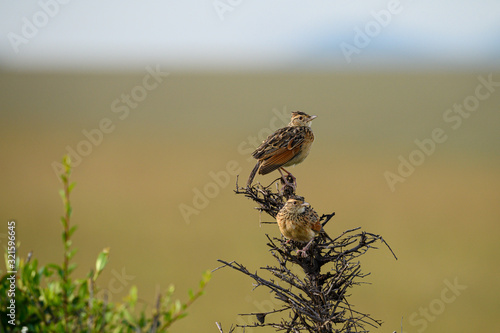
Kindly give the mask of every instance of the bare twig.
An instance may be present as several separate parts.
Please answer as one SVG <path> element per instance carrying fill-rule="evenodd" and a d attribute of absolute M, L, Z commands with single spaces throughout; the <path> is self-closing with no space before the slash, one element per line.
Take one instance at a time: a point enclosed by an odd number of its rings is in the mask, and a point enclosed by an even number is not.
<path fill-rule="evenodd" d="M 217 322 L 215 323 L 220 333 L 224 333 L 222 327 L 223 326 L 219 323 Z M 236 329 L 232 326 L 231 325 L 229 332 L 227 333 L 231 333 L 235 331 L 233 330 Z"/>
<path fill-rule="evenodd" d="M 161 301 L 162 297 L 160 292 L 158 292 L 157 295 L 155 308 L 153 316 L 153 319 L 150 330 L 150 333 L 156 333 L 159 326 L 159 319 L 161 311 L 160 310 Z"/>

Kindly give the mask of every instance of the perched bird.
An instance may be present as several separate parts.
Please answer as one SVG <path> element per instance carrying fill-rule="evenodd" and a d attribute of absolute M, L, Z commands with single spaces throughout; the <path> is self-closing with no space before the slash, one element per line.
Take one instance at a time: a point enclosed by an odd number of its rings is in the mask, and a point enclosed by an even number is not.
<path fill-rule="evenodd" d="M 258 161 L 251 173 L 247 182 L 247 187 L 250 187 L 253 180 L 257 172 L 262 175 L 264 175 L 278 169 L 286 185 L 289 185 L 295 188 L 295 177 L 289 172 L 283 168 L 297 164 L 302 162 L 308 155 L 314 140 L 314 135 L 311 126 L 311 122 L 318 116 L 310 116 L 304 112 L 296 111 L 291 113 L 291 121 L 286 127 L 279 129 L 264 140 L 261 144 L 251 155 Z M 287 173 L 294 180 L 294 185 L 287 181 L 281 170 Z"/>
<path fill-rule="evenodd" d="M 323 231 L 319 216 L 309 204 L 299 197 L 290 198 L 280 210 L 276 217 L 280 231 L 285 238 L 299 242 L 307 243 L 305 247 L 297 252 L 303 254 L 301 255 L 306 256 L 306 252 L 316 235 Z"/>

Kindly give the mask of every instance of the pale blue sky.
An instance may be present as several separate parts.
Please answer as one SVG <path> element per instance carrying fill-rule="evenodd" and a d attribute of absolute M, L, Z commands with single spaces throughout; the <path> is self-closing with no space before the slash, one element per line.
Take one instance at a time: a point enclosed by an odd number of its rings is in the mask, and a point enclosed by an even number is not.
<path fill-rule="evenodd" d="M 320 69 L 329 68 L 344 70 L 371 68 L 394 69 L 406 68 L 477 69 L 500 69 L 500 0 L 400 0 L 333 1 L 263 0 L 186 0 L 182 1 L 126 0 L 50 0 L 28 1 L 0 0 L 0 67 L 14 69 L 70 69 L 141 70 L 148 64 L 158 64 L 172 69 L 285 70 Z M 372 35 L 362 37 L 359 31 Z"/>

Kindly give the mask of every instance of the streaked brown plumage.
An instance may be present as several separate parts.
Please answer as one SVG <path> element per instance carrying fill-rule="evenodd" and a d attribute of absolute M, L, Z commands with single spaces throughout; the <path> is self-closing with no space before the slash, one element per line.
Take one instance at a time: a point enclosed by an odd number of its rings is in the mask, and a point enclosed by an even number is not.
<path fill-rule="evenodd" d="M 314 135 L 311 126 L 311 122 L 318 116 L 310 116 L 303 112 L 297 111 L 291 113 L 291 120 L 287 127 L 281 128 L 272 134 L 253 152 L 252 156 L 258 160 L 258 161 L 251 173 L 247 182 L 247 186 L 250 186 L 257 172 L 263 175 L 267 174 L 277 169 L 281 172 L 281 170 L 285 171 L 288 175 L 292 175 L 283 167 L 291 166 L 302 162 L 308 155 L 312 144 L 314 140 Z"/>
<path fill-rule="evenodd" d="M 310 205 L 301 198 L 296 197 L 288 200 L 278 213 L 276 218 L 280 231 L 285 238 L 299 242 L 308 243 L 303 249 L 298 251 L 304 255 L 316 235 L 323 231 L 319 216 Z"/>

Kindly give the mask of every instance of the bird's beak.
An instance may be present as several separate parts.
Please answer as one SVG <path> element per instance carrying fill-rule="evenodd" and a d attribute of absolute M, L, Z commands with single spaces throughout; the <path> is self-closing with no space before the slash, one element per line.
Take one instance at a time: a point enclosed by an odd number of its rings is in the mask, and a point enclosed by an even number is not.
<path fill-rule="evenodd" d="M 310 204 L 306 202 L 305 202 L 300 206 L 310 206 Z"/>
<path fill-rule="evenodd" d="M 316 118 L 318 117 L 315 115 L 309 117 L 309 121 L 311 121 L 315 119 Z"/>

